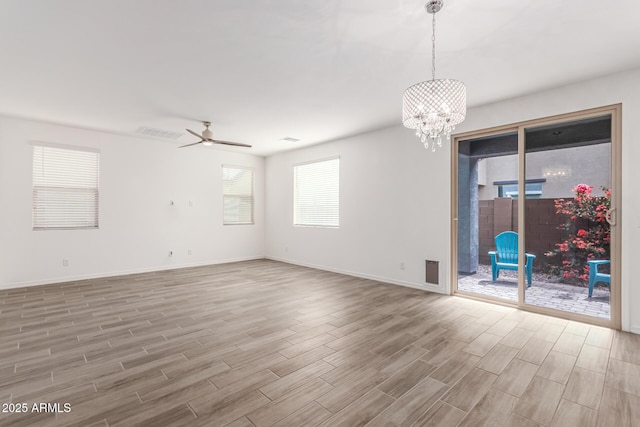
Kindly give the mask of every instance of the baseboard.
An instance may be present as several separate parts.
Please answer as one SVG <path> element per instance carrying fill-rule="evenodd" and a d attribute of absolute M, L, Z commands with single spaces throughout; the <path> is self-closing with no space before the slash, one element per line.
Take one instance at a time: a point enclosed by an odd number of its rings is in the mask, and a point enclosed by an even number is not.
<path fill-rule="evenodd" d="M 445 294 L 445 290 L 439 286 L 427 284 L 417 284 L 412 282 L 400 281 L 395 279 L 358 272 L 348 270 L 338 269 L 321 265 L 300 262 L 288 259 L 276 257 L 266 256 L 265 258 L 270 260 L 282 262 L 290 264 L 322 270 L 370 280 L 417 289 L 436 293 Z"/>
<path fill-rule="evenodd" d="M 133 269 L 82 275 L 67 276 L 51 279 L 36 281 L 30 281 L 9 283 L 0 285 L 0 290 L 38 286 L 90 279 L 104 278 L 135 274 L 163 271 L 194 267 L 197 267 L 255 260 L 264 259 L 264 256 L 252 256 L 248 257 L 241 257 L 195 263 L 190 263 L 168 266 L 166 265 L 153 267 Z"/>
<path fill-rule="evenodd" d="M 640 326 L 632 326 L 634 327 L 630 327 L 629 332 L 636 334 L 640 334 Z"/>

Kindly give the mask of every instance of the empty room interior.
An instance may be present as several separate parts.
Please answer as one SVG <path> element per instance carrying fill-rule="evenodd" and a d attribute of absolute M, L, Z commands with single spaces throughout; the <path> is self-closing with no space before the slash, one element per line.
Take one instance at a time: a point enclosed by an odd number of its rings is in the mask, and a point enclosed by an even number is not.
<path fill-rule="evenodd" d="M 636 265 L 640 252 L 640 170 L 630 164 L 640 158 L 640 4 L 630 1 L 474 0 L 320 1 L 159 1 L 1 0 L 0 15 L 0 426 L 365 426 L 376 427 L 461 426 L 640 426 L 640 290 Z"/>

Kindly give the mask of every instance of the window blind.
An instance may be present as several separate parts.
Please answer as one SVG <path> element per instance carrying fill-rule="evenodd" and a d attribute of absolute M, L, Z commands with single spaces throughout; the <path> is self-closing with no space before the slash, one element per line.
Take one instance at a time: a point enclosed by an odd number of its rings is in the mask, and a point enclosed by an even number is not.
<path fill-rule="evenodd" d="M 75 149 L 41 145 L 34 145 L 33 150 L 33 230 L 60 229 L 85 229 L 98 228 L 99 222 L 99 169 L 100 153 L 81 149 Z"/>
<path fill-rule="evenodd" d="M 223 224 L 227 225 L 234 224 L 254 224 L 253 214 L 254 210 L 254 186 L 253 169 L 241 167 L 223 165 Z"/>
<path fill-rule="evenodd" d="M 294 166 L 294 225 L 324 227 L 339 227 L 339 158 L 332 159 Z"/>

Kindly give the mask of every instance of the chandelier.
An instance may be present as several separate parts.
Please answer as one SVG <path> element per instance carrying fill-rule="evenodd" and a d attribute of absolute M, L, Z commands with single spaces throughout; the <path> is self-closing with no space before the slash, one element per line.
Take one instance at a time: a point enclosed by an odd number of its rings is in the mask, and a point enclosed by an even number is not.
<path fill-rule="evenodd" d="M 408 128 L 416 130 L 416 135 L 427 148 L 431 147 L 432 151 L 442 146 L 442 139 L 449 139 L 456 125 L 464 121 L 466 113 L 466 87 L 461 81 L 449 79 L 435 79 L 435 14 L 443 7 L 443 0 L 429 0 L 425 6 L 426 11 L 432 15 L 432 80 L 417 83 L 405 90 L 403 97 L 403 125 Z"/>

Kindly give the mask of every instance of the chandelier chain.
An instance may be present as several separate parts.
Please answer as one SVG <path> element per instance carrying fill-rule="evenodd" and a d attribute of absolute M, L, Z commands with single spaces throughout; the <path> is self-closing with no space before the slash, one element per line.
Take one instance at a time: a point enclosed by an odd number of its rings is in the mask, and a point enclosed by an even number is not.
<path fill-rule="evenodd" d="M 436 65 L 435 46 L 435 37 L 436 21 L 435 17 L 436 13 L 432 13 L 432 35 L 431 39 L 432 43 L 432 80 L 435 80 L 435 69 Z"/>

